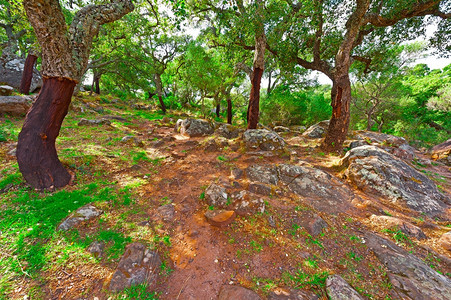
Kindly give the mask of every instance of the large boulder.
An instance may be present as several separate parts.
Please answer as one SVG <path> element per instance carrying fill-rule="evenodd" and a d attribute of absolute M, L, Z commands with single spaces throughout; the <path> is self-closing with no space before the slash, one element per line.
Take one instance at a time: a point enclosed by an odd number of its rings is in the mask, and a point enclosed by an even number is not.
<path fill-rule="evenodd" d="M 434 182 L 426 176 L 396 157 L 385 151 L 375 146 L 362 146 L 349 150 L 341 162 L 342 166 L 347 167 L 346 174 L 347 178 L 359 188 L 364 191 L 375 193 L 386 198 L 396 205 L 406 206 L 413 210 L 434 216 L 443 214 L 449 206 L 450 200 L 440 192 Z"/>
<path fill-rule="evenodd" d="M 320 138 L 324 137 L 327 131 L 329 126 L 330 120 L 325 120 L 323 121 L 322 121 L 309 127 L 302 135 L 306 137 L 313 138 Z"/>
<path fill-rule="evenodd" d="M 251 151 L 266 151 L 281 152 L 285 151 L 286 141 L 275 132 L 264 129 L 249 129 L 244 132 L 243 138 L 246 148 Z"/>
<path fill-rule="evenodd" d="M 351 203 L 356 197 L 351 190 L 333 176 L 321 170 L 307 166 L 301 166 L 284 164 L 278 165 L 252 165 L 246 169 L 246 175 L 251 182 L 257 182 L 272 185 L 277 185 L 286 188 L 291 192 L 302 197 L 306 201 L 310 203 L 316 209 L 331 213 L 342 212 L 347 212 L 351 207 Z"/>
<path fill-rule="evenodd" d="M 22 76 L 23 71 L 25 63 L 25 59 L 19 58 L 14 58 L 10 60 L 5 62 L 5 61 L 0 60 L 0 84 L 6 84 L 18 90 L 19 90 L 21 84 Z M 33 70 L 33 76 L 30 88 L 30 93 L 42 87 L 42 79 L 41 75 L 35 67 Z"/>
<path fill-rule="evenodd" d="M 372 233 L 365 233 L 365 240 L 368 247 L 373 251 L 376 256 L 388 269 L 388 277 L 395 291 L 398 295 L 399 299 L 409 299 L 422 300 L 431 299 L 440 300 L 451 299 L 451 280 L 447 277 L 438 273 L 417 257 L 398 246 L 394 243 Z"/>
<path fill-rule="evenodd" d="M 26 96 L 0 96 L 0 114 L 9 114 L 17 116 L 24 115 L 26 115 L 31 106 L 32 102 L 32 97 Z"/>
<path fill-rule="evenodd" d="M 243 130 L 230 124 L 223 124 L 219 126 L 215 133 L 218 135 L 228 139 L 233 139 L 238 137 L 239 135 Z"/>
<path fill-rule="evenodd" d="M 66 231 L 76 226 L 82 222 L 90 220 L 97 217 L 103 213 L 104 212 L 90 204 L 88 204 L 78 209 L 68 217 L 59 225 L 57 229 L 59 230 Z"/>
<path fill-rule="evenodd" d="M 451 166 L 451 139 L 448 139 L 448 140 L 440 144 L 435 146 L 431 149 L 432 159 L 439 161 L 447 165 Z"/>
<path fill-rule="evenodd" d="M 138 285 L 144 283 L 148 285 L 149 289 L 154 289 L 156 285 L 158 276 L 160 271 L 161 261 L 159 254 L 148 249 L 142 243 L 134 243 L 127 246 L 124 254 L 121 259 L 108 287 L 110 291 L 115 292 L 121 291 L 133 285 Z"/>
<path fill-rule="evenodd" d="M 402 137 L 376 132 L 370 131 L 358 131 L 356 135 L 357 139 L 364 140 L 370 143 L 376 143 L 380 145 L 394 147 L 398 147 L 402 145 L 407 143 L 407 141 Z"/>
<path fill-rule="evenodd" d="M 178 120 L 176 123 L 175 128 L 176 132 L 178 132 L 183 135 L 185 135 L 191 137 L 197 137 L 209 135 L 213 133 L 214 132 L 214 128 L 213 124 L 205 120 L 197 119 L 186 119 L 184 120 Z"/>

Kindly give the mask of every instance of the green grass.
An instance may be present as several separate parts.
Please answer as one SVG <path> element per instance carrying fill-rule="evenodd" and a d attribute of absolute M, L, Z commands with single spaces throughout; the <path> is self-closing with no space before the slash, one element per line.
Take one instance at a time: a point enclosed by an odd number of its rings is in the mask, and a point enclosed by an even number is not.
<path fill-rule="evenodd" d="M 325 288 L 325 282 L 328 276 L 329 276 L 329 272 L 325 271 L 312 274 L 305 273 L 300 268 L 295 274 L 283 273 L 282 276 L 287 284 L 291 285 L 298 289 L 302 289 L 307 288 L 316 289 Z"/>
<path fill-rule="evenodd" d="M 147 289 L 147 285 L 145 284 L 142 284 L 133 286 L 127 288 L 117 296 L 117 299 L 121 299 L 140 300 L 157 300 L 158 298 L 156 293 L 154 292 L 148 292 Z"/>
<path fill-rule="evenodd" d="M 123 254 L 126 245 L 131 242 L 131 237 L 124 237 L 123 233 L 111 230 L 105 230 L 98 233 L 97 240 L 106 242 L 108 246 L 106 250 L 107 258 L 108 261 L 117 260 Z"/>

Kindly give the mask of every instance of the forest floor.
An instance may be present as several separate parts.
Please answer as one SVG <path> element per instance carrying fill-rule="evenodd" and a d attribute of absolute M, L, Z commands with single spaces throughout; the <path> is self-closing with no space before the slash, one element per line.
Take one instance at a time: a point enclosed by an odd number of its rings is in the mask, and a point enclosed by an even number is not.
<path fill-rule="evenodd" d="M 141 110 L 106 96 L 74 98 L 72 109 L 64 121 L 57 144 L 60 161 L 77 176 L 74 184 L 54 192 L 36 192 L 27 187 L 20 174 L 16 160 L 12 153 L 24 118 L 0 117 L 5 137 L 0 146 L 0 298 L 9 299 L 135 299 L 216 299 L 222 285 L 240 285 L 255 291 L 263 298 L 294 289 L 309 290 L 326 300 L 325 281 L 329 274 L 339 274 L 361 294 L 369 299 L 396 299 L 385 267 L 362 241 L 362 230 L 377 232 L 406 249 L 446 276 L 451 277 L 451 266 L 442 258 L 450 255 L 436 243 L 441 235 L 451 229 L 451 224 L 407 211 L 400 212 L 382 204 L 363 206 L 353 214 L 337 213 L 333 207 L 324 211 L 315 210 L 308 202 L 296 197 L 271 195 L 265 198 L 265 211 L 239 217 L 226 227 L 216 227 L 209 224 L 203 215 L 211 208 L 204 199 L 206 188 L 213 182 L 226 182 L 232 184 L 231 169 L 246 169 L 249 165 L 261 163 L 306 163 L 341 178 L 341 170 L 337 167 L 340 156 L 324 154 L 318 147 L 320 140 L 304 138 L 292 132 L 281 134 L 288 144 L 290 156 L 268 157 L 249 154 L 241 147 L 226 147 L 222 150 L 206 151 L 202 146 L 209 137 L 188 138 L 173 131 L 176 115 L 163 116 L 149 110 Z M 145 284 L 116 294 L 107 291 L 107 287 L 127 244 L 138 241 L 159 253 L 163 262 L 156 287 L 151 292 Z M 369 215 L 379 214 L 405 218 L 423 230 L 429 239 L 418 241 L 395 230 L 383 229 L 369 222 Z M 67 231 L 57 231 L 57 227 L 69 214 L 87 203 L 92 203 L 104 213 Z M 439 185 L 443 193 L 451 194 L 451 170 L 443 165 L 416 166 Z M 299 224 L 304 223 L 319 215 L 328 225 L 318 236 L 312 236 Z M 121 117 L 125 120 L 110 119 L 111 125 L 77 126 L 81 118 L 98 119 L 107 115 Z M 106 248 L 102 257 L 96 257 L 86 250 L 95 240 L 105 242 Z M 379 204 L 377 197 L 366 194 L 342 180 L 358 197 Z M 174 214 L 164 218 L 156 212 L 158 208 L 168 204 L 174 206 Z M 140 142 L 121 140 L 128 135 L 138 138 Z"/>

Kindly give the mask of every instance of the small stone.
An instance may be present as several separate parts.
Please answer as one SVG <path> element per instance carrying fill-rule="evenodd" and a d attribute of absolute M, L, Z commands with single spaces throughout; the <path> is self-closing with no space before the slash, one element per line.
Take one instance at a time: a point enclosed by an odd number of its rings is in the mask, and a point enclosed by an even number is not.
<path fill-rule="evenodd" d="M 332 275 L 327 278 L 326 282 L 326 286 L 327 294 L 331 300 L 363 300 L 364 298 L 359 295 L 341 276 L 337 275 Z"/>
<path fill-rule="evenodd" d="M 14 89 L 13 87 L 6 85 L 1 85 L 0 88 L 0 96 L 10 96 L 12 93 Z"/>
<path fill-rule="evenodd" d="M 77 125 L 80 126 L 85 126 L 102 125 L 111 125 L 111 123 L 109 120 L 105 119 L 104 118 L 91 120 L 82 118 Z"/>
<path fill-rule="evenodd" d="M 443 234 L 439 240 L 439 244 L 446 250 L 450 252 L 451 252 L 451 232 L 446 232 L 448 233 Z"/>
<path fill-rule="evenodd" d="M 205 198 L 208 204 L 215 207 L 223 208 L 227 205 L 228 199 L 228 195 L 225 188 L 214 183 L 212 183 L 205 191 Z"/>
<path fill-rule="evenodd" d="M 231 171 L 231 177 L 234 179 L 241 179 L 243 177 L 244 173 L 244 171 L 242 169 L 238 168 L 233 168 Z"/>
<path fill-rule="evenodd" d="M 175 209 L 173 205 L 171 204 L 165 204 L 167 205 L 160 206 L 157 210 L 157 212 L 163 220 L 163 221 L 168 222 L 173 220 L 175 213 Z"/>
<path fill-rule="evenodd" d="M 85 221 L 89 220 L 98 216 L 104 212 L 91 205 L 92 204 L 88 204 L 80 208 L 74 213 L 72 214 L 67 218 L 58 226 L 58 230 L 62 230 L 64 231 L 68 230 L 82 222 Z"/>
<path fill-rule="evenodd" d="M 105 248 L 105 243 L 101 241 L 93 241 L 87 249 L 87 251 L 94 255 L 95 257 L 99 258 L 103 256 Z"/>
<path fill-rule="evenodd" d="M 173 151 L 172 153 L 171 151 L 171 155 L 172 157 L 180 159 L 181 158 L 185 158 L 187 156 L 186 152 L 177 151 Z"/>
<path fill-rule="evenodd" d="M 268 196 L 271 195 L 271 189 L 270 187 L 263 184 L 256 183 L 253 183 L 249 184 L 248 190 L 252 193 Z"/>
<path fill-rule="evenodd" d="M 212 225 L 218 227 L 224 227 L 232 223 L 236 216 L 236 215 L 235 211 L 225 210 L 208 210 L 205 214 L 205 216 L 208 222 Z"/>
<path fill-rule="evenodd" d="M 325 227 L 326 229 L 328 225 L 327 224 L 322 218 L 318 216 L 314 216 L 314 218 L 309 220 L 305 227 L 308 233 L 313 236 L 316 236 L 320 234 Z"/>

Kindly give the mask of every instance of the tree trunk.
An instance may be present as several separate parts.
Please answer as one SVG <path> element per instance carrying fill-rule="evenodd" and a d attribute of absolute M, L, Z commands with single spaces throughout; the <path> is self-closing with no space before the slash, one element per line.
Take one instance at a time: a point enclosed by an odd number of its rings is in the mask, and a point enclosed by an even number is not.
<path fill-rule="evenodd" d="M 64 186 L 71 182 L 71 176 L 61 163 L 58 158 L 55 146 L 55 141 L 59 133 L 63 120 L 67 113 L 71 101 L 71 97 L 76 83 L 77 82 L 62 78 L 43 78 L 43 86 L 37 99 L 28 113 L 21 132 L 18 137 L 17 154 L 17 159 L 21 173 L 28 184 L 35 188 L 42 189 L 52 189 Z"/>
<path fill-rule="evenodd" d="M 262 68 L 255 68 L 253 72 L 251 83 L 252 84 L 249 103 L 248 110 L 248 125 L 247 129 L 256 129 L 259 119 L 259 109 L 260 91 L 260 87 L 263 70 Z"/>
<path fill-rule="evenodd" d="M 33 54 L 29 53 L 26 59 L 24 68 L 22 76 L 20 88 L 20 92 L 27 95 L 30 93 L 30 89 L 33 76 L 33 71 L 34 65 L 37 59 L 37 56 Z"/>
<path fill-rule="evenodd" d="M 323 149 L 328 152 L 339 151 L 341 150 L 347 134 L 349 125 L 350 117 L 351 87 L 349 76 L 349 72 L 338 78 L 334 78 L 331 94 L 332 101 L 331 105 L 333 109 L 332 115 L 326 137 L 322 145 Z"/>
<path fill-rule="evenodd" d="M 230 95 L 231 94 L 228 94 L 226 99 L 227 103 L 227 122 L 228 124 L 232 124 L 232 101 Z"/>
<path fill-rule="evenodd" d="M 95 92 L 96 94 L 100 94 L 100 84 L 99 84 L 101 76 L 99 73 L 97 76 L 96 75 L 94 79 L 95 85 Z"/>
<path fill-rule="evenodd" d="M 167 109 L 162 97 L 163 92 L 162 87 L 161 75 L 159 74 L 155 74 L 154 77 L 155 78 L 156 90 L 158 97 L 161 109 L 162 109 L 163 114 L 166 114 Z"/>
<path fill-rule="evenodd" d="M 215 112 L 217 117 L 219 118 L 220 116 L 220 104 L 219 102 L 216 106 L 216 108 Z"/>

